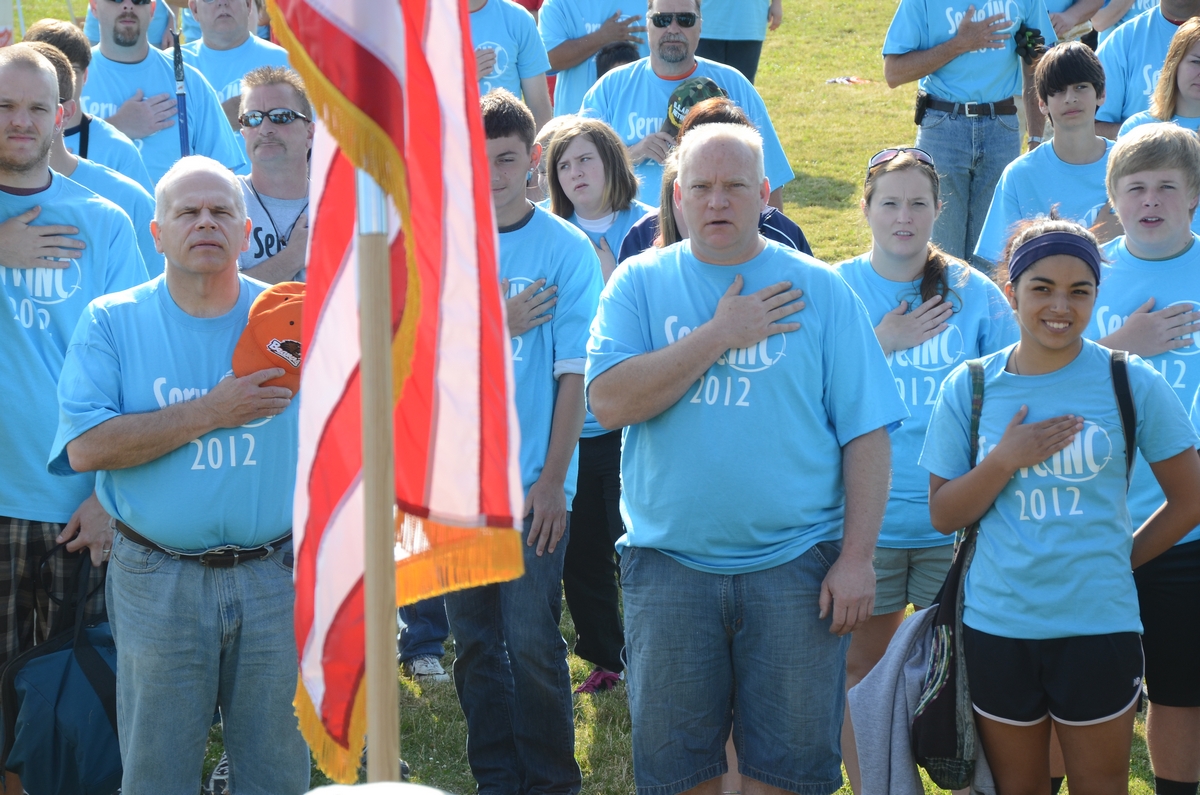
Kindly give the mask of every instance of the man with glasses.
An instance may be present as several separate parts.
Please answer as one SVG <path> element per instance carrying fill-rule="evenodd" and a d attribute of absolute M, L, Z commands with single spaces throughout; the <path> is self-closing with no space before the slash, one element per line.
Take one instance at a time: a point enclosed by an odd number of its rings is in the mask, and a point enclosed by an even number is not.
<path fill-rule="evenodd" d="M 239 267 L 246 275 L 271 284 L 291 280 L 303 280 L 308 230 L 307 210 L 309 189 L 308 158 L 313 142 L 312 108 L 302 77 L 287 66 L 262 66 L 247 73 L 242 82 L 240 125 L 251 167 L 251 174 L 239 176 L 251 225 L 250 247 L 239 255 Z"/>
<path fill-rule="evenodd" d="M 249 22 L 252 12 L 257 17 L 252 0 L 190 0 L 189 6 L 201 29 L 202 39 L 188 42 L 182 49 L 185 62 L 195 67 L 212 85 L 231 124 L 237 129 L 243 77 L 254 68 L 264 66 L 288 67 L 288 53 L 281 47 L 250 33 Z"/>
<path fill-rule="evenodd" d="M 105 118 L 137 143 L 152 182 L 156 183 L 182 154 L 177 115 L 173 58 L 171 54 L 148 46 L 147 29 L 156 0 L 91 0 L 91 6 L 100 21 L 101 37 L 81 97 L 84 112 Z M 244 153 L 222 109 L 217 95 L 206 79 L 193 66 L 185 65 L 188 133 L 190 153 L 210 156 L 238 173 L 245 173 L 247 166 Z"/>
<path fill-rule="evenodd" d="M 639 200 L 657 208 L 661 195 L 662 163 L 675 144 L 674 134 L 662 131 L 672 93 L 687 78 L 709 78 L 743 109 L 763 136 L 766 174 L 772 188 L 770 204 L 782 210 L 782 186 L 794 177 L 763 101 L 749 81 L 737 69 L 695 56 L 701 33 L 702 22 L 698 0 L 652 0 L 647 11 L 647 32 L 650 50 L 649 57 L 610 71 L 593 86 L 584 97 L 580 114 L 601 119 L 613 127 L 629 149 L 640 184 Z"/>

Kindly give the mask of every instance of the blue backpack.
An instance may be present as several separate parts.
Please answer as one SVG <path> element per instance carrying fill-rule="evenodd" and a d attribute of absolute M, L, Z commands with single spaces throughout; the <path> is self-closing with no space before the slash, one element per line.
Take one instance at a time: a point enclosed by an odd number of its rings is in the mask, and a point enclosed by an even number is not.
<path fill-rule="evenodd" d="M 96 592 L 87 591 L 91 567 L 89 553 L 84 549 L 78 569 L 78 593 L 59 613 L 60 618 L 49 639 L 11 660 L 0 678 L 0 708 L 3 714 L 2 767 L 19 775 L 28 795 L 112 795 L 120 789 L 122 773 L 116 718 L 116 652 L 108 620 L 91 626 L 85 625 L 86 602 Z"/>

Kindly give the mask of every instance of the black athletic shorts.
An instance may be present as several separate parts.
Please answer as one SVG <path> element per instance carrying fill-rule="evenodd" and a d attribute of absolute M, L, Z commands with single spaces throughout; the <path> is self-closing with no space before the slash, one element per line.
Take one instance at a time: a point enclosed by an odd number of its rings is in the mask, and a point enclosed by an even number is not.
<path fill-rule="evenodd" d="M 1138 592 L 1143 630 L 1143 647 L 1145 652 L 1147 696 L 1152 703 L 1175 707 L 1200 707 L 1200 540 L 1174 546 L 1165 553 L 1137 569 L 1134 574 Z"/>
<path fill-rule="evenodd" d="M 996 636 L 964 626 L 964 640 L 971 698 L 976 712 L 985 717 L 1011 725 L 1035 725 L 1049 717 L 1067 725 L 1088 725 L 1101 723 L 1121 715 L 1137 702 L 1142 690 L 1143 658 L 1139 636 L 1133 632 L 1036 640 L 1011 639 Z"/>

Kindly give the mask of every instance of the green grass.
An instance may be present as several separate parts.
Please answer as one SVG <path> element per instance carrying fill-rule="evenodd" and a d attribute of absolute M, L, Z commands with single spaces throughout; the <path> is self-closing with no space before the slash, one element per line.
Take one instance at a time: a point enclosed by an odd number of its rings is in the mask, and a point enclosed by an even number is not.
<path fill-rule="evenodd" d="M 914 85 L 892 90 L 883 81 L 880 48 L 895 5 L 892 0 L 834 0 L 787 4 L 784 27 L 768 36 L 756 81 L 797 178 L 784 191 L 786 213 L 802 227 L 818 257 L 833 264 L 867 250 L 871 237 L 859 209 L 863 169 L 868 156 L 887 146 L 911 144 L 916 131 L 911 122 Z M 401 678 L 402 755 L 413 767 L 413 780 L 464 795 L 475 790 L 465 755 L 466 728 L 451 684 L 422 687 Z M 629 716 L 623 684 L 611 693 L 576 698 L 576 754 L 584 775 L 584 795 L 628 795 L 633 792 Z M 1130 786 L 1131 795 L 1149 795 L 1154 789 L 1144 738 L 1144 724 L 1139 717 L 1134 744 Z M 67 3 L 61 0 L 25 0 L 26 24 L 46 16 L 67 18 Z M 206 775 L 221 754 L 220 731 L 214 728 L 205 765 Z M 573 684 L 580 684 L 590 671 L 586 661 L 570 656 Z M 862 85 L 826 84 L 827 78 L 857 76 L 874 82 Z M 563 634 L 573 646 L 574 632 L 569 616 L 564 615 Z M 328 781 L 314 769 L 313 785 Z M 83 0 L 74 3 L 78 15 L 86 10 Z M 454 658 L 450 647 L 445 660 L 448 669 Z M 927 783 L 927 793 L 940 791 Z M 838 795 L 849 795 L 848 785 Z"/>

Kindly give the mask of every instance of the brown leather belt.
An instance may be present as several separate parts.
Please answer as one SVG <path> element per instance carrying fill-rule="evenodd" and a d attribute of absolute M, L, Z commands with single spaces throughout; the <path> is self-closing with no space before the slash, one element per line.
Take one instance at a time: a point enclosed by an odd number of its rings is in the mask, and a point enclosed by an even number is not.
<path fill-rule="evenodd" d="M 129 540 L 146 547 L 185 560 L 193 560 L 212 568 L 231 568 L 241 562 L 264 558 L 270 554 L 291 538 L 291 532 L 263 546 L 248 549 L 232 547 L 226 547 L 195 554 L 180 553 L 165 549 L 141 535 L 119 520 L 114 525 Z"/>
<path fill-rule="evenodd" d="M 996 102 L 988 102 L 976 103 L 972 102 L 960 103 L 944 101 L 929 95 L 926 103 L 928 108 L 940 111 L 969 117 L 1000 116 L 1014 115 L 1018 112 L 1015 101 L 1012 97 Z"/>

